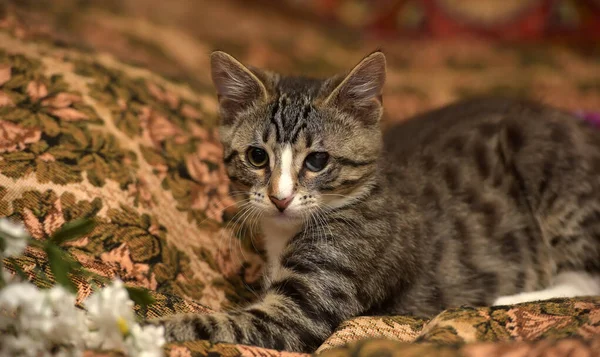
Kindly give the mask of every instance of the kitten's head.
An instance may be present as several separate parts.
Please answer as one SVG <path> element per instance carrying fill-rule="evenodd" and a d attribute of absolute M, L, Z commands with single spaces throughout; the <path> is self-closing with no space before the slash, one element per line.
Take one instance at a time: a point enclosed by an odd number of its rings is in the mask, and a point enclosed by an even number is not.
<path fill-rule="evenodd" d="M 248 201 L 247 206 L 256 208 L 265 216 L 294 220 L 307 219 L 318 213 L 343 206 L 359 198 L 371 187 L 381 146 L 379 122 L 382 112 L 381 92 L 385 79 L 385 56 L 380 52 L 375 52 L 365 58 L 346 75 L 321 80 L 298 77 L 287 77 L 245 66 L 224 52 L 214 52 L 211 57 L 212 78 L 219 98 L 221 121 L 221 137 L 224 147 L 226 168 L 235 190 L 243 192 Z"/>

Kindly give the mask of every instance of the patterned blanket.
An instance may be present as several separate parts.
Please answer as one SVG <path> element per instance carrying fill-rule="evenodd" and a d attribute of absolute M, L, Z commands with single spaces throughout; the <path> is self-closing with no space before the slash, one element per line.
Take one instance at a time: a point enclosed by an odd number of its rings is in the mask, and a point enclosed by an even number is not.
<path fill-rule="evenodd" d="M 263 262 L 260 252 L 260 237 L 233 224 L 234 202 L 228 197 L 228 182 L 221 162 L 222 154 L 216 132 L 217 104 L 208 78 L 207 54 L 213 47 L 230 51 L 246 62 L 285 71 L 302 71 L 321 76 L 346 69 L 379 44 L 389 52 L 390 68 L 385 97 L 387 114 L 385 126 L 406 116 L 462 97 L 484 93 L 527 95 L 592 117 L 600 108 L 600 66 L 598 52 L 553 46 L 509 47 L 474 41 L 452 43 L 420 42 L 366 43 L 260 7 L 242 7 L 238 2 L 194 2 L 193 9 L 183 8 L 184 1 L 129 1 L 81 2 L 64 0 L 51 2 L 16 2 L 0 8 L 0 216 L 23 220 L 35 239 L 44 240 L 66 222 L 81 217 L 97 217 L 99 224 L 91 234 L 69 244 L 68 251 L 89 270 L 105 278 L 120 277 L 128 284 L 153 290 L 157 303 L 136 310 L 143 318 L 183 312 L 208 312 L 246 303 L 255 298 Z M 357 318 L 343 323 L 316 353 L 325 356 L 411 355 L 418 356 L 493 356 L 592 355 L 600 353 L 600 298 L 592 297 L 504 307 L 451 309 L 427 321 L 402 316 Z M 246 346 L 193 342 L 167 346 L 169 356 L 259 356 L 296 355 Z M 52 280 L 44 252 L 30 248 L 17 264 L 41 287 Z M 79 301 L 89 295 L 96 280 L 76 280 Z"/>

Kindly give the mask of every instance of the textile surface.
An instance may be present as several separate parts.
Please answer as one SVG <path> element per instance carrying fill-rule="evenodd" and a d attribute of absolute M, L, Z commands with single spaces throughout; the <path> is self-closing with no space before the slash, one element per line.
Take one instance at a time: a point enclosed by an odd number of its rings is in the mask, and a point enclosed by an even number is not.
<path fill-rule="evenodd" d="M 262 264 L 260 236 L 232 223 L 236 205 L 230 197 L 217 132 L 217 102 L 209 80 L 208 53 L 213 49 L 227 50 L 249 64 L 287 72 L 326 75 L 346 70 L 372 49 L 383 46 L 389 57 L 389 73 L 384 96 L 386 111 L 383 128 L 412 114 L 468 96 L 485 93 L 527 96 L 594 118 L 600 109 L 600 52 L 592 47 L 583 49 L 545 45 L 518 47 L 473 41 L 447 43 L 431 41 L 384 42 L 332 31 L 268 8 L 225 1 L 169 2 L 132 0 L 96 2 L 62 0 L 51 2 L 23 1 L 0 8 L 0 216 L 23 220 L 35 239 L 44 240 L 66 222 L 81 217 L 96 217 L 99 224 L 92 233 L 70 244 L 66 249 L 89 270 L 105 278 L 120 277 L 128 284 L 153 290 L 157 303 L 137 311 L 142 318 L 185 312 L 207 312 L 244 304 L 256 298 Z M 596 354 L 600 351 L 600 296 L 503 307 L 461 308 L 446 311 L 428 321 L 404 316 L 360 317 L 343 323 L 316 353 L 328 356 L 367 355 L 470 356 Z M 169 356 L 262 356 L 297 355 L 253 347 L 196 341 L 167 346 Z M 29 248 L 18 264 L 38 285 L 45 286 L 50 273 L 44 252 Z M 79 302 L 90 294 L 97 281 L 77 280 Z"/>

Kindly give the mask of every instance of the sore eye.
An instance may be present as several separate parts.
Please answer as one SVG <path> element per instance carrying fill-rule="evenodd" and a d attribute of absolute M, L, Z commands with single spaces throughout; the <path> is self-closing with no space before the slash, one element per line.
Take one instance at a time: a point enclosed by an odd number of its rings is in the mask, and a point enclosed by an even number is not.
<path fill-rule="evenodd" d="M 267 152 L 263 149 L 255 147 L 250 147 L 247 151 L 247 159 L 250 163 L 252 165 L 257 168 L 261 168 L 267 165 L 268 163 L 268 156 Z"/>
<path fill-rule="evenodd" d="M 306 157 L 304 164 L 307 169 L 311 171 L 316 172 L 323 170 L 326 166 L 329 158 L 329 154 L 325 152 L 313 152 Z"/>

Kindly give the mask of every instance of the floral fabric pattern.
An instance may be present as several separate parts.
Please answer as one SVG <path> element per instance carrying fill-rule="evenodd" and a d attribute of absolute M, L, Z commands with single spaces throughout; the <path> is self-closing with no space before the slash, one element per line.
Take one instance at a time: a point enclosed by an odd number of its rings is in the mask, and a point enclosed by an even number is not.
<path fill-rule="evenodd" d="M 0 184 L 4 196 L 3 215 L 21 219 L 36 240 L 46 239 L 67 221 L 85 217 L 96 217 L 99 224 L 91 234 L 71 244 L 68 249 L 79 262 L 101 276 L 109 278 L 118 276 L 126 282 L 161 293 L 188 299 L 196 299 L 213 308 L 240 303 L 253 296 L 262 263 L 259 255 L 233 225 L 228 229 L 223 221 L 225 208 L 234 204 L 228 193 L 228 182 L 222 163 L 222 155 L 215 129 L 216 115 L 203 113 L 199 103 L 146 78 L 132 78 L 122 71 L 102 65 L 92 57 L 80 56 L 71 60 L 53 58 L 50 66 L 43 64 L 43 57 L 27 56 L 13 49 L 23 45 L 6 33 L 0 33 L 13 47 L 0 49 L 3 103 L 0 109 L 3 136 L 1 141 Z M 22 268 L 34 278 L 36 273 L 49 274 L 43 253 L 30 248 L 21 260 Z M 91 285 L 78 281 L 81 301 L 91 292 Z M 53 68 L 69 68 L 61 73 Z"/>
<path fill-rule="evenodd" d="M 217 101 L 210 83 L 207 53 L 214 48 L 224 49 L 252 65 L 322 75 L 346 70 L 378 44 L 348 38 L 279 13 L 252 7 L 251 11 L 236 2 L 195 2 L 182 12 L 182 2 L 174 1 L 167 10 L 159 0 L 141 1 L 77 2 L 59 1 L 15 2 L 0 8 L 0 146 L 0 216 L 21 220 L 36 240 L 45 240 L 65 223 L 82 217 L 93 217 L 99 222 L 90 234 L 70 243 L 64 248 L 92 274 L 90 279 L 72 278 L 78 289 L 77 303 L 84 301 L 103 280 L 118 277 L 129 285 L 150 289 L 157 303 L 136 310 L 141 319 L 185 312 L 205 313 L 247 303 L 256 298 L 263 263 L 259 236 L 235 225 L 235 203 L 230 197 L 217 130 Z M 390 54 L 384 127 L 415 113 L 475 94 L 530 95 L 592 119 L 600 110 L 600 58 L 596 52 L 551 46 L 509 47 L 474 41 L 469 43 L 393 42 L 381 44 Z M 325 356 L 372 355 L 458 356 L 545 355 L 592 355 L 600 350 L 600 298 L 591 297 L 512 306 L 450 309 L 429 320 L 400 316 L 359 317 L 342 323 L 315 353 Z M 166 346 L 168 356 L 302 356 L 298 354 L 245 346 L 193 341 Z M 38 286 L 47 286 L 52 277 L 44 251 L 29 247 L 16 263 Z M 240 37 L 239 28 L 223 28 L 222 23 L 239 23 L 246 33 Z M 203 14 L 201 24 L 191 14 Z M 86 356 L 98 356 L 90 350 Z"/>

